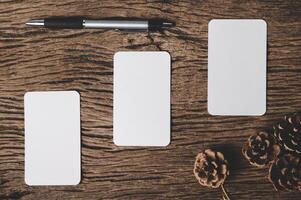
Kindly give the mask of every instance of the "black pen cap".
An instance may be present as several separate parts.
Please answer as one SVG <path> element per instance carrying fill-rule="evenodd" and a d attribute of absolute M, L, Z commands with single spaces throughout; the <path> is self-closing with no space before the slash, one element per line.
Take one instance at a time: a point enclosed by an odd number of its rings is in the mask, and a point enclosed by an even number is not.
<path fill-rule="evenodd" d="M 148 30 L 151 31 L 157 31 L 161 30 L 165 28 L 169 28 L 174 26 L 174 24 L 175 23 L 166 21 L 160 20 L 149 20 L 148 23 Z"/>

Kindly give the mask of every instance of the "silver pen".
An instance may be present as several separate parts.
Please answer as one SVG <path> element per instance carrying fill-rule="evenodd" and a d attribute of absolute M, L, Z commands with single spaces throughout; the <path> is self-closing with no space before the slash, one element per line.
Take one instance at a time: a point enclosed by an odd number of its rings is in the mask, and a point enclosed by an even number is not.
<path fill-rule="evenodd" d="M 84 28 L 107 29 L 127 30 L 140 31 L 158 31 L 174 26 L 173 22 L 169 22 L 161 20 L 91 20 L 78 17 L 50 17 L 52 18 L 30 20 L 29 22 L 25 23 L 30 26 L 42 26 L 46 28 L 56 28 L 56 29 L 60 28 L 79 29 Z"/>

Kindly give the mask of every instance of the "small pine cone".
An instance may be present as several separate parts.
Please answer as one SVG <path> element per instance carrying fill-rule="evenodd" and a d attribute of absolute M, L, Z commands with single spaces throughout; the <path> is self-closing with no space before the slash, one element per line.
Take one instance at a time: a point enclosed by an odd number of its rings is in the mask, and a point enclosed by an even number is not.
<path fill-rule="evenodd" d="M 251 136 L 250 136 L 243 146 L 242 151 L 243 154 L 245 158 L 249 161 L 251 165 L 258 167 L 264 167 L 268 165 L 270 163 L 279 155 L 280 151 L 280 147 L 275 142 L 275 141 L 274 137 L 270 134 L 266 132 L 260 132 Z"/>
<path fill-rule="evenodd" d="M 296 113 L 291 116 L 285 116 L 284 119 L 274 126 L 274 135 L 280 145 L 286 150 L 290 152 L 294 152 L 300 154 L 301 154 L 301 115 Z"/>
<path fill-rule="evenodd" d="M 216 152 L 210 149 L 207 149 L 197 155 L 194 167 L 194 174 L 196 178 L 202 186 L 204 186 L 212 188 L 217 188 L 221 186 L 224 182 L 227 176 L 229 175 L 228 164 L 224 157 L 224 155 L 220 152 Z"/>
<path fill-rule="evenodd" d="M 270 166 L 269 175 L 269 179 L 272 183 L 274 186 L 276 190 L 297 190 L 301 191 L 301 159 L 296 156 L 292 154 L 285 154 L 280 157 Z"/>

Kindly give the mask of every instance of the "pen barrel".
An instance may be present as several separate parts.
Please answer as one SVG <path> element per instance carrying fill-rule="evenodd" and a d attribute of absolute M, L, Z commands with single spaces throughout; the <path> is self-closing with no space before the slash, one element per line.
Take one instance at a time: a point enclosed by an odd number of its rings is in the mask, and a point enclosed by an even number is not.
<path fill-rule="evenodd" d="M 77 28 L 79 29 L 83 28 L 83 18 L 75 17 L 67 17 L 62 18 L 60 17 L 56 17 L 54 18 L 48 18 L 44 20 L 44 26 L 47 28 L 68 28 L 73 29 Z"/>
<path fill-rule="evenodd" d="M 148 21 L 130 20 L 84 20 L 83 24 L 84 28 L 96 28 L 109 29 L 128 30 L 148 30 Z"/>

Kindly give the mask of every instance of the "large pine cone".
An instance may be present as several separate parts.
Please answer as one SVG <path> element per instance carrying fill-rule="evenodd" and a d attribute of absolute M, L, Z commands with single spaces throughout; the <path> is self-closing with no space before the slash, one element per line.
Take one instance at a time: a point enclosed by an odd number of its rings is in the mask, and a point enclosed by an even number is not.
<path fill-rule="evenodd" d="M 220 152 L 216 152 L 210 149 L 207 149 L 197 155 L 194 167 L 194 174 L 196 178 L 202 186 L 210 187 L 213 188 L 217 188 L 221 186 L 224 182 L 227 176 L 229 175 L 228 164 L 224 157 L 224 155 Z"/>
<path fill-rule="evenodd" d="M 275 137 L 278 141 L 280 145 L 282 145 L 285 150 L 296 153 L 301 154 L 301 115 L 296 113 L 297 114 L 295 114 L 291 116 L 285 116 L 283 120 L 281 120 L 278 124 L 274 126 L 274 135 Z"/>
<path fill-rule="evenodd" d="M 278 160 L 276 160 L 271 166 L 269 172 L 269 179 L 273 184 L 276 190 L 297 190 L 301 191 L 301 160 L 297 156 L 290 154 L 286 154 L 276 159 Z"/>
<path fill-rule="evenodd" d="M 243 154 L 245 158 L 249 161 L 251 165 L 258 167 L 264 167 L 266 166 L 274 160 L 280 152 L 280 148 L 275 142 L 275 141 L 274 137 L 270 134 L 266 132 L 260 132 L 256 134 L 251 136 L 250 136 L 243 146 L 242 151 Z"/>

